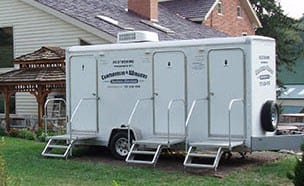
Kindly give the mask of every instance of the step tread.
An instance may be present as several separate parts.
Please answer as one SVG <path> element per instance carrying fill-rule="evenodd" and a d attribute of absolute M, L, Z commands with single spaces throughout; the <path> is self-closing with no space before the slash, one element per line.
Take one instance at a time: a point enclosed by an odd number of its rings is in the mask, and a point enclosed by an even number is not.
<path fill-rule="evenodd" d="M 153 162 L 151 161 L 137 160 L 128 160 L 125 162 L 130 163 L 143 164 L 153 165 Z"/>
<path fill-rule="evenodd" d="M 189 153 L 189 156 L 192 157 L 203 157 L 216 158 L 217 154 L 212 154 L 198 153 Z"/>
<path fill-rule="evenodd" d="M 48 145 L 48 148 L 58 148 L 65 149 L 69 148 L 69 145 Z"/>
<path fill-rule="evenodd" d="M 131 151 L 131 154 L 138 154 L 151 155 L 155 155 L 156 153 L 156 151 L 145 151 L 139 150 L 138 150 Z"/>
<path fill-rule="evenodd" d="M 54 157 L 63 157 L 61 158 L 66 157 L 62 154 L 53 154 L 49 153 L 46 153 L 42 154 L 43 156 Z"/>
<path fill-rule="evenodd" d="M 214 165 L 212 164 L 205 164 L 191 163 L 184 163 L 185 168 L 186 167 L 190 167 L 203 168 L 214 168 Z"/>

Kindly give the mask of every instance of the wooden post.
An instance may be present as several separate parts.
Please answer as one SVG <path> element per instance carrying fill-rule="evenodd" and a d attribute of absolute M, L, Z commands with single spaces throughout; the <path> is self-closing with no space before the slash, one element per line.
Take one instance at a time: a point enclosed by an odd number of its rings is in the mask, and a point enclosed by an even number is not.
<path fill-rule="evenodd" d="M 5 112 L 5 116 L 6 130 L 8 133 L 10 130 L 10 115 L 9 117 L 10 113 L 10 98 L 13 93 L 9 92 L 8 88 L 5 88 L 3 92 L 2 91 L 4 98 L 5 102 L 5 106 L 4 108 Z"/>
<path fill-rule="evenodd" d="M 49 92 L 45 90 L 43 86 L 39 85 L 37 91 L 38 92 L 32 92 L 33 95 L 35 95 L 37 103 L 38 103 L 38 127 L 40 128 L 44 127 L 42 125 L 43 121 L 42 118 L 43 120 L 44 110 L 44 105 L 46 101 L 46 98 Z"/>

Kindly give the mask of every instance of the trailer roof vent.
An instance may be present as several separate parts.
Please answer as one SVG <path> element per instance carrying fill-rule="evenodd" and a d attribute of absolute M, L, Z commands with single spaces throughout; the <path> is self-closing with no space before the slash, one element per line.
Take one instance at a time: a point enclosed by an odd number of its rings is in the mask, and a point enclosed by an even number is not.
<path fill-rule="evenodd" d="M 117 40 L 118 43 L 125 43 L 144 42 L 148 42 L 159 41 L 158 36 L 158 34 L 153 32 L 143 31 L 129 31 L 127 32 L 122 32 L 118 33 Z"/>

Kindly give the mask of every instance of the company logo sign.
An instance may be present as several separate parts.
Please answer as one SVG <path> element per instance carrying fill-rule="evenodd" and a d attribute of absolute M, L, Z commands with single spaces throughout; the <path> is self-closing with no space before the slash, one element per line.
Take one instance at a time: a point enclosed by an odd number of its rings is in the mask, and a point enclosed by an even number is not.
<path fill-rule="evenodd" d="M 259 86 L 267 86 L 271 85 L 271 78 L 274 74 L 275 73 L 273 69 L 267 64 L 269 64 L 270 56 L 259 56 L 260 64 L 262 64 L 263 65 L 256 70 L 255 69 L 255 74 L 259 82 Z"/>

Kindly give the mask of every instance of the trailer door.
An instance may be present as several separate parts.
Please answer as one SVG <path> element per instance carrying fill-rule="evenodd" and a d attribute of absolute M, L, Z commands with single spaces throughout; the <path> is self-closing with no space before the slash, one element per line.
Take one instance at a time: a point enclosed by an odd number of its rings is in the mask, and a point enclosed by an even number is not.
<path fill-rule="evenodd" d="M 96 132 L 97 130 L 97 85 L 96 74 L 97 68 L 96 60 L 94 56 L 73 56 L 70 62 L 69 83 L 70 89 L 69 93 L 70 109 L 69 114 L 71 118 L 74 112 L 74 116 L 72 119 L 72 131 L 91 132 Z"/>
<path fill-rule="evenodd" d="M 244 54 L 241 49 L 227 49 L 225 50 L 212 50 L 209 54 L 208 66 L 209 74 L 209 93 L 210 97 L 209 108 L 209 136 L 219 137 L 223 136 L 227 137 L 229 133 L 229 104 L 232 99 L 240 98 L 244 99 L 245 93 L 245 75 Z M 245 121 L 244 110 L 245 108 L 242 102 L 238 102 L 233 105 L 231 112 L 231 132 L 232 136 L 237 137 L 242 137 L 244 134 Z"/>
<path fill-rule="evenodd" d="M 180 52 L 159 52 L 154 54 L 153 62 L 154 78 L 154 134 L 168 134 L 168 106 L 171 100 L 177 100 L 172 103 L 172 105 L 170 112 L 170 134 L 175 135 L 184 135 L 185 113 L 185 104 L 180 100 L 185 100 L 185 58 L 184 53 Z"/>

